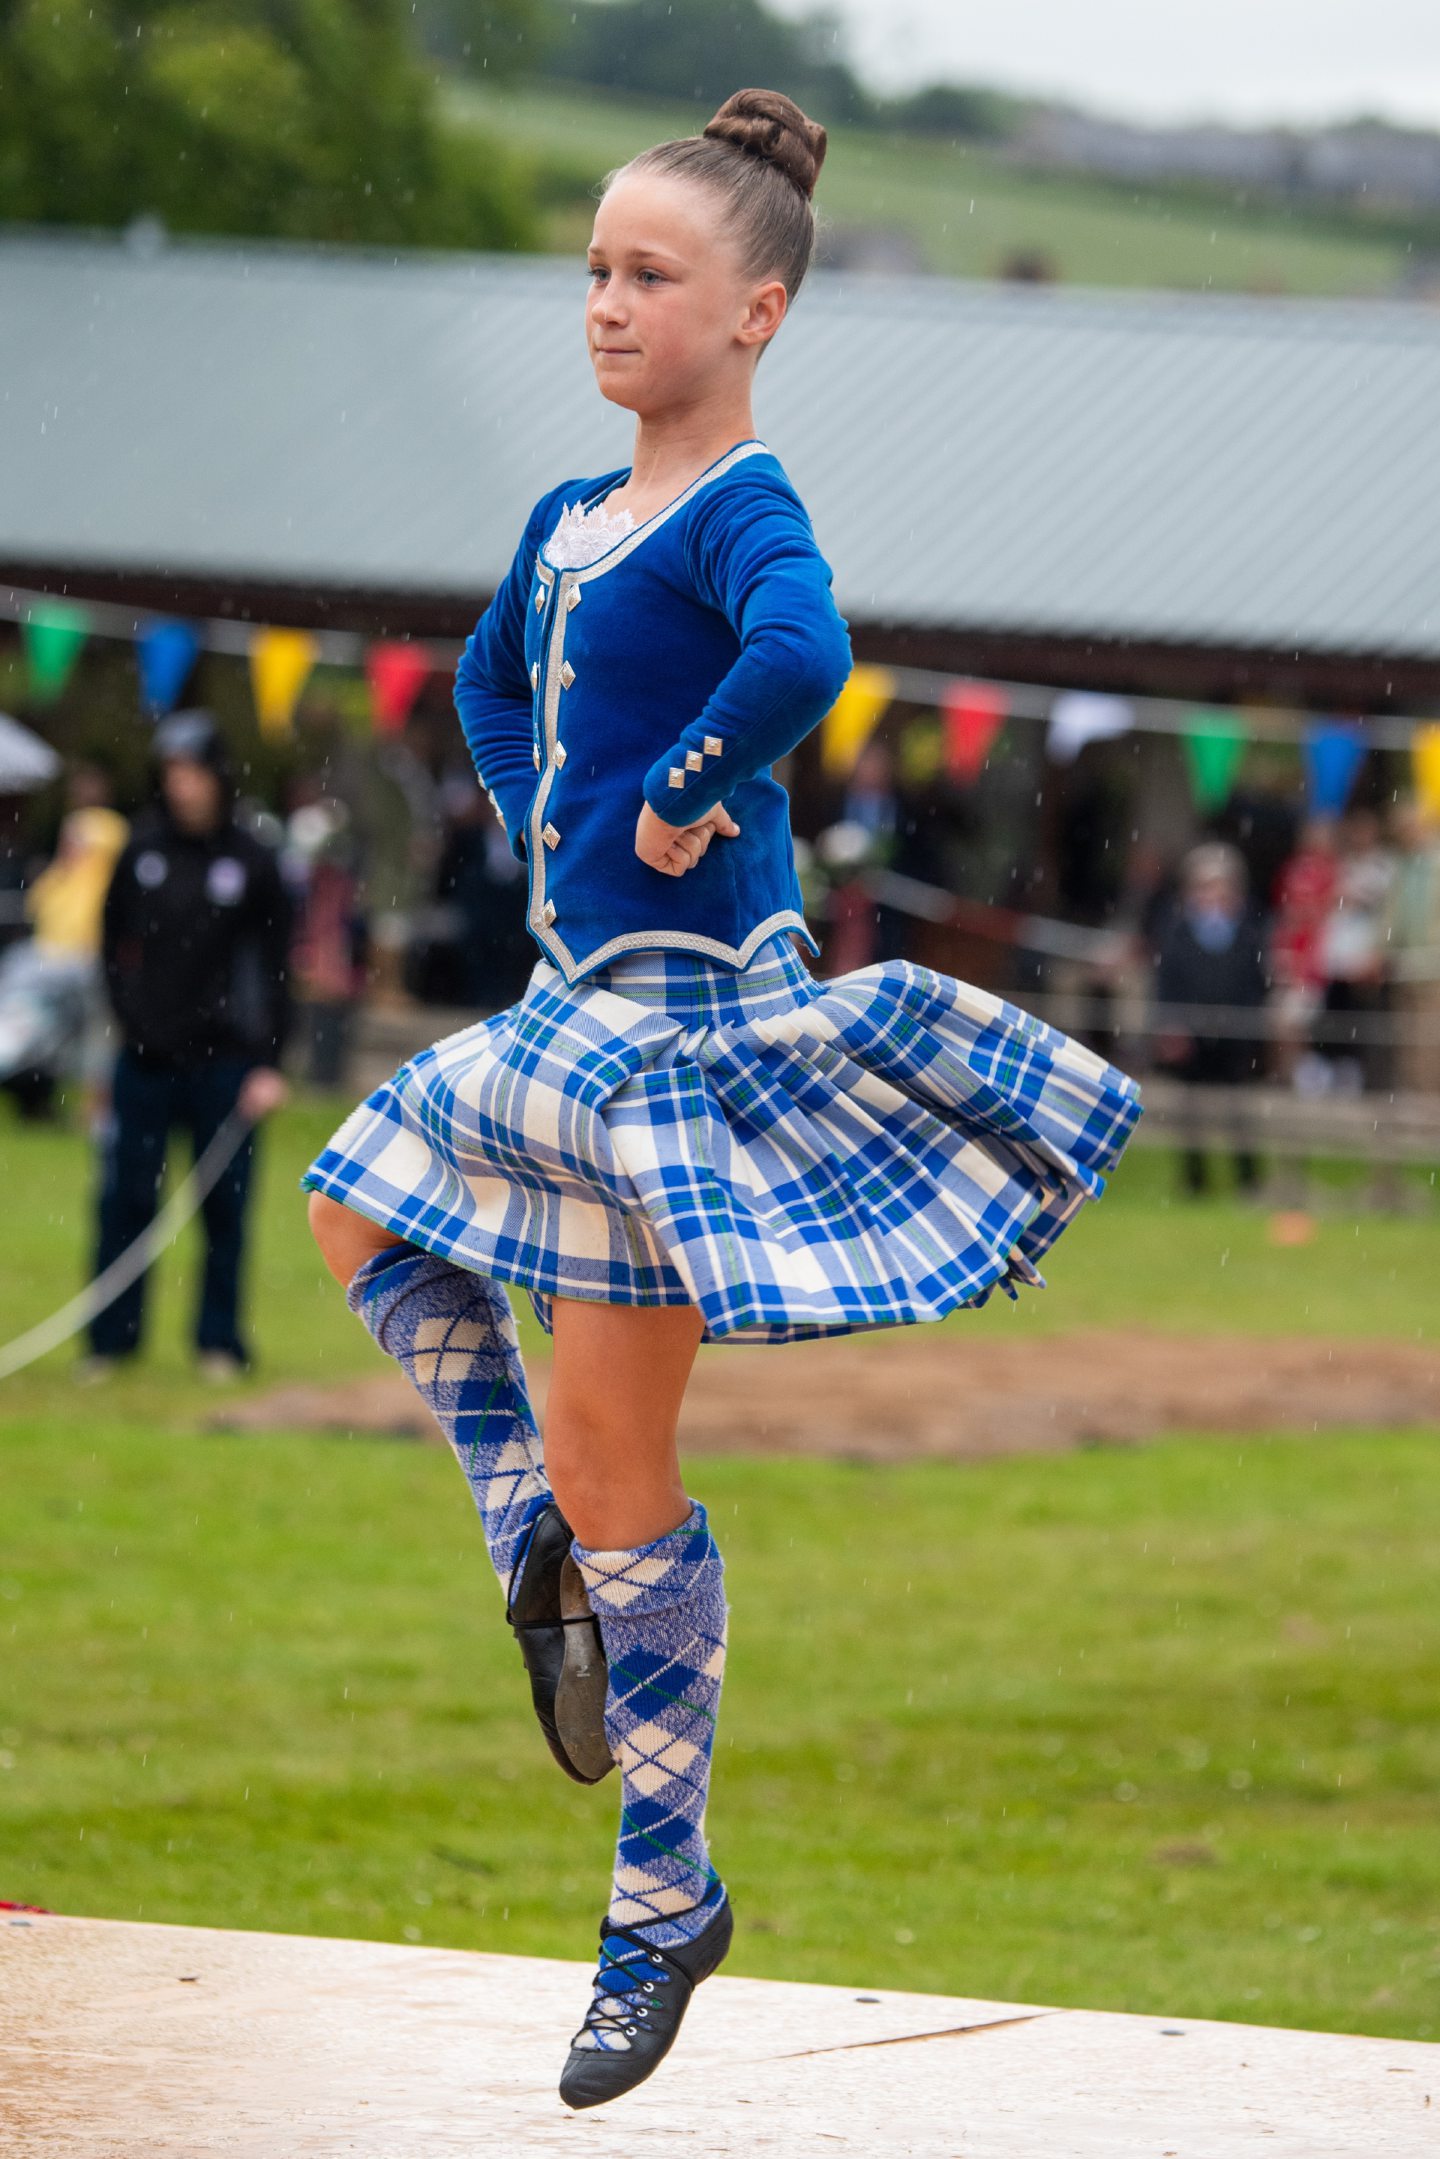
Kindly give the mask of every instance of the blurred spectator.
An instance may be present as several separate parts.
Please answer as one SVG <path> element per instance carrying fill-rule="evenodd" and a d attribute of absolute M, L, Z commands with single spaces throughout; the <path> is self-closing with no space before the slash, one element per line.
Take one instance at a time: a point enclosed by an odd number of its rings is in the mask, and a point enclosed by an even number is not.
<path fill-rule="evenodd" d="M 1214 836 L 1235 845 L 1245 862 L 1252 904 L 1261 917 L 1271 917 L 1279 907 L 1281 879 L 1297 848 L 1297 812 L 1292 800 L 1288 767 L 1277 759 L 1273 747 L 1253 745 L 1246 761 L 1246 774 L 1212 822 Z"/>
<path fill-rule="evenodd" d="M 1086 926 L 1105 927 L 1111 923 L 1124 890 L 1132 824 L 1132 783 L 1106 744 L 1091 742 L 1082 748 L 1060 788 L 1058 821 L 1055 840 L 1056 892 L 1064 918 Z"/>
<path fill-rule="evenodd" d="M 1440 829 L 1427 820 L 1418 802 L 1405 801 L 1397 805 L 1390 825 L 1396 852 L 1396 870 L 1390 897 L 1388 926 L 1393 1005 L 1402 1025 L 1397 1051 L 1397 1085 L 1408 1090 L 1440 1092 Z"/>
<path fill-rule="evenodd" d="M 1313 1052 L 1314 1023 L 1323 1006 L 1326 978 L 1323 946 L 1338 887 L 1338 835 L 1333 819 L 1313 819 L 1302 829 L 1298 849 L 1280 871 L 1275 886 L 1275 911 L 1271 940 L 1271 965 L 1276 986 L 1277 1060 L 1281 1077 L 1310 1091 L 1328 1081 L 1328 1070 Z"/>
<path fill-rule="evenodd" d="M 344 1085 L 357 1001 L 365 990 L 369 929 L 363 909 L 357 858 L 348 812 L 341 803 L 322 797 L 299 804 L 288 820 L 283 858 L 296 912 L 291 974 L 306 1050 L 306 1075 L 313 1086 L 332 1088 Z"/>
<path fill-rule="evenodd" d="M 1262 1058 L 1261 1031 L 1244 1033 L 1242 1014 L 1263 1008 L 1268 990 L 1262 923 L 1248 905 L 1244 862 L 1236 850 L 1223 842 L 1210 842 L 1193 849 L 1182 865 L 1179 904 L 1158 938 L 1155 993 L 1161 1007 L 1220 1007 L 1210 1028 L 1197 1013 L 1160 1014 L 1156 1061 L 1188 1085 L 1238 1089 L 1259 1076 Z M 1259 1184 L 1259 1165 L 1246 1131 L 1238 1092 L 1231 1124 L 1237 1183 L 1248 1192 Z M 1209 1187 L 1208 1159 L 1197 1137 L 1181 1151 L 1184 1188 L 1197 1197 Z"/>
<path fill-rule="evenodd" d="M 877 856 L 882 859 L 887 857 L 899 824 L 899 806 L 895 783 L 893 756 L 887 744 L 873 737 L 860 751 L 846 787 L 841 815 L 842 821 L 857 825 L 869 834 Z"/>
<path fill-rule="evenodd" d="M 100 1083 L 106 1062 L 106 1011 L 99 966 L 103 904 L 113 870 L 127 839 L 128 825 L 114 810 L 98 806 L 71 809 L 62 822 L 54 859 L 33 881 L 25 898 L 34 935 L 0 953 L 0 1079 L 15 1093 L 23 1115 L 40 1117 L 51 1112 L 57 1081 L 68 1068 L 77 1071 L 92 1089 Z"/>
<path fill-rule="evenodd" d="M 67 777 L 65 791 L 67 810 L 113 807 L 113 788 L 111 776 L 105 768 L 91 760 L 83 759 L 71 766 Z"/>
<path fill-rule="evenodd" d="M 72 808 L 62 821 L 53 859 L 33 881 L 28 894 L 28 912 L 34 928 L 35 942 L 49 951 L 95 960 L 100 955 L 104 904 L 116 862 L 129 836 L 127 821 L 109 806 Z"/>
<path fill-rule="evenodd" d="M 26 936 L 24 892 L 28 864 L 23 832 L 24 797 L 19 795 L 0 794 L 0 950 Z"/>
<path fill-rule="evenodd" d="M 421 914 L 406 966 L 406 987 L 422 1001 L 465 1005 L 488 1011 L 499 1010 L 522 995 L 536 958 L 525 922 L 525 866 L 516 859 L 488 801 L 470 776 L 452 776 L 440 790 L 445 832 L 435 879 L 435 903 Z"/>
<path fill-rule="evenodd" d="M 278 1067 L 287 1027 L 288 904 L 275 854 L 235 821 L 231 777 L 222 737 L 209 713 L 188 710 L 160 723 L 155 736 L 160 800 L 138 817 L 111 883 L 104 911 L 103 955 L 107 986 L 122 1037 L 103 1156 L 95 1272 L 100 1274 L 153 1220 L 172 1127 L 185 1128 L 197 1159 L 233 1112 L 254 1123 L 282 1103 L 287 1089 Z M 208 1378 L 234 1377 L 249 1360 L 238 1313 L 246 1206 L 255 1146 L 249 1131 L 202 1206 L 207 1249 L 194 1332 L 200 1367 Z M 98 1314 L 91 1327 L 86 1376 L 99 1376 L 141 1344 L 144 1277 Z"/>
<path fill-rule="evenodd" d="M 1332 1023 L 1321 1045 L 1337 1086 L 1347 1090 L 1379 1091 L 1389 1086 L 1394 1059 L 1384 1030 L 1389 1011 L 1388 950 L 1391 898 L 1396 879 L 1396 857 L 1383 845 L 1380 819 L 1371 809 L 1354 809 L 1341 824 L 1334 898 L 1321 935 L 1320 958 L 1325 981 L 1323 1010 Z"/>
<path fill-rule="evenodd" d="M 892 753 L 884 741 L 872 739 L 860 752 L 846 786 L 839 820 L 822 833 L 816 843 L 816 861 L 831 877 L 825 908 L 828 930 L 824 946 L 827 972 L 842 973 L 901 956 L 905 939 L 905 918 L 894 908 L 876 902 L 865 873 L 893 863 L 901 820 Z"/>

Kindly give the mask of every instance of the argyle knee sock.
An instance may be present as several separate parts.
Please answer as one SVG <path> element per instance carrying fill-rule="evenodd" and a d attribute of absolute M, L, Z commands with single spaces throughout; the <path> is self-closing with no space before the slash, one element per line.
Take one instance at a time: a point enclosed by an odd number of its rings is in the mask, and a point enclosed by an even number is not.
<path fill-rule="evenodd" d="M 478 1508 L 491 1561 L 506 1593 L 529 1526 L 552 1498 L 508 1299 L 499 1284 L 410 1245 L 388 1248 L 363 1264 L 347 1288 L 347 1301 L 386 1353 L 394 1358 L 440 1424 L 463 1469 Z"/>
<path fill-rule="evenodd" d="M 621 1821 L 609 1918 L 613 1924 L 644 1928 L 646 1939 L 661 1948 L 688 1941 L 704 1930 L 723 1892 L 705 1846 L 704 1818 L 726 1645 L 726 1606 L 721 1555 L 708 1530 L 706 1511 L 699 1504 L 677 1530 L 640 1548 L 608 1551 L 572 1546 L 597 1618 L 609 1668 L 605 1728 L 621 1772 Z"/>

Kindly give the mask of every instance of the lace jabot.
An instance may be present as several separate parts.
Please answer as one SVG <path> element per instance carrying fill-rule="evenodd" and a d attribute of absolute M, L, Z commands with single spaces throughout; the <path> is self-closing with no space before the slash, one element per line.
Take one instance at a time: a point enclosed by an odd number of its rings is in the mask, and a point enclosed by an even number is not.
<path fill-rule="evenodd" d="M 578 502 L 573 506 L 562 506 L 562 515 L 544 546 L 550 562 L 562 568 L 584 568 L 634 530 L 634 518 L 628 510 L 607 511 L 602 501 L 586 509 Z"/>

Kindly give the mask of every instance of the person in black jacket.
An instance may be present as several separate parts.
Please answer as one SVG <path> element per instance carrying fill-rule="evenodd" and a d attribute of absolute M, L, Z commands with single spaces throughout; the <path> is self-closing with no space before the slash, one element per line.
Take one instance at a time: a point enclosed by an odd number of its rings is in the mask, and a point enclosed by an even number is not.
<path fill-rule="evenodd" d="M 1240 1012 L 1264 1007 L 1268 994 L 1264 922 L 1248 905 L 1245 865 L 1237 850 L 1220 841 L 1194 847 L 1183 863 L 1179 902 L 1157 937 L 1156 1000 L 1162 1008 L 1156 1063 L 1190 1085 L 1239 1088 L 1263 1076 L 1263 1025 L 1258 1020 L 1254 1036 L 1244 1033 Z M 1246 1136 L 1237 1095 L 1234 1156 L 1237 1184 L 1248 1192 L 1259 1184 L 1259 1162 Z M 1195 1196 L 1204 1192 L 1208 1182 L 1207 1156 L 1198 1143 L 1182 1150 L 1182 1173 L 1186 1188 Z M 1199 1010 L 1166 1016 L 1163 1008 L 1226 1008 L 1209 1024 Z"/>
<path fill-rule="evenodd" d="M 121 1037 L 103 1157 L 95 1272 L 100 1273 L 143 1232 L 155 1215 L 171 1129 L 183 1127 L 197 1160 L 233 1111 L 253 1127 L 286 1097 L 279 1064 L 288 1022 L 286 967 L 290 909 L 274 852 L 234 820 L 231 778 L 222 736 L 208 712 L 175 713 L 156 729 L 159 800 L 137 818 L 108 890 L 104 913 L 103 958 L 106 985 Z M 194 1330 L 201 1370 L 214 1379 L 237 1375 L 249 1360 L 238 1314 L 245 1220 L 254 1149 L 251 1130 L 202 1205 L 207 1251 Z M 97 1376 L 141 1345 L 144 1276 L 100 1312 L 90 1326 L 87 1376 Z"/>

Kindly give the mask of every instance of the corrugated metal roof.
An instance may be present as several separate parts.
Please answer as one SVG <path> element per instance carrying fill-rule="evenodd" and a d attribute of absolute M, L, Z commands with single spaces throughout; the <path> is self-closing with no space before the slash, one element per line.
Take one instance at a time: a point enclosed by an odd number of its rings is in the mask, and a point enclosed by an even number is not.
<path fill-rule="evenodd" d="M 1440 315 L 1423 307 L 860 279 L 817 274 L 757 378 L 757 423 L 808 501 L 844 609 L 855 621 L 1416 657 L 1440 656 Z M 111 241 L 21 236 L 0 240 L 0 558 L 484 595 L 503 573 L 526 510 L 553 480 L 625 463 L 631 422 L 596 395 L 582 341 L 583 267 L 552 259 L 386 256 L 271 245 L 173 243 L 148 256 Z"/>

